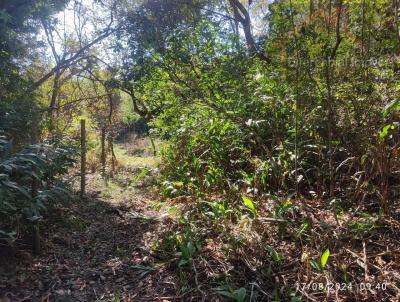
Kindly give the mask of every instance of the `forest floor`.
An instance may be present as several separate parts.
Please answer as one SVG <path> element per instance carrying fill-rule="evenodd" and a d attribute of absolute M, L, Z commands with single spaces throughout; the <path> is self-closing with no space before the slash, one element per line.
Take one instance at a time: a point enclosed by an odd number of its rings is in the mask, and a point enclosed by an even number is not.
<path fill-rule="evenodd" d="M 76 197 L 70 203 L 52 205 L 41 228 L 42 250 L 40 255 L 34 255 L 26 241 L 21 241 L 15 251 L 0 254 L 0 301 L 55 301 L 59 302 L 98 301 L 224 301 L 224 296 L 233 301 L 260 301 L 397 301 L 400 297 L 400 227 L 398 210 L 385 217 L 362 214 L 343 215 L 335 218 L 320 201 L 306 201 L 310 205 L 300 211 L 302 200 L 286 203 L 265 202 L 258 209 L 258 217 L 253 220 L 244 218 L 239 221 L 202 219 L 194 204 L 186 198 L 162 200 L 156 189 L 157 167 L 158 159 L 153 156 L 148 140 L 137 140 L 134 145 L 120 142 L 115 148 L 119 165 L 112 179 L 104 180 L 94 166 L 87 178 L 87 193 L 84 199 Z M 331 254 L 326 268 L 318 268 L 319 258 L 327 246 L 331 247 Z M 314 223 L 310 229 L 305 222 L 305 216 Z M 333 288 L 319 288 L 320 284 L 330 283 Z"/>

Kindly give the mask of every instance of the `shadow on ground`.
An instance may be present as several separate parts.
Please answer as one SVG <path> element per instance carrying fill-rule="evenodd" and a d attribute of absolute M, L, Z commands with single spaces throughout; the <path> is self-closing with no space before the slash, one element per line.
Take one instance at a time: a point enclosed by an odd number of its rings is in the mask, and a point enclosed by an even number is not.
<path fill-rule="evenodd" d="M 168 262 L 158 258 L 150 250 L 158 230 L 167 228 L 168 219 L 158 217 L 133 202 L 130 206 L 117 204 L 111 204 L 96 196 L 96 194 L 62 207 L 58 206 L 49 210 L 49 215 L 46 220 L 46 226 L 42 226 L 42 254 L 36 257 L 28 250 L 29 246 L 18 250 L 15 255 L 4 255 L 0 261 L 0 301 L 125 301 L 158 300 L 163 297 L 174 296 L 176 291 L 173 278 L 168 275 L 164 266 L 168 266 Z"/>

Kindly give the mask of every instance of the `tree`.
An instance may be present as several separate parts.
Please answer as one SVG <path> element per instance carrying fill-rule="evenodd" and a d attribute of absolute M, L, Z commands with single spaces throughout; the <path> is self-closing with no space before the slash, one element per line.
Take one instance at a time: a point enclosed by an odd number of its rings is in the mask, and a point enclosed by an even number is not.
<path fill-rule="evenodd" d="M 56 1 L 27 1 L 23 0 L 11 1 L 1 1 L 0 8 L 0 39 L 2 42 L 0 48 L 0 129 L 13 137 L 16 146 L 20 145 L 28 141 L 32 142 L 37 141 L 39 130 L 38 122 L 40 119 L 40 110 L 32 92 L 28 93 L 23 92 L 32 84 L 32 75 L 37 64 L 38 58 L 39 42 L 37 38 L 37 29 L 41 19 L 46 19 L 63 8 L 66 2 L 62 0 Z M 31 129 L 31 131 L 26 131 L 26 129 Z"/>

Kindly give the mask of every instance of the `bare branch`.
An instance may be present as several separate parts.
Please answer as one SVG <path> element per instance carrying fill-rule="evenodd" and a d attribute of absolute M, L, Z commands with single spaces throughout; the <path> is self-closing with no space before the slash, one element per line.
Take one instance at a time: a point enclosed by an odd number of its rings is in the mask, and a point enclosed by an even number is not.
<path fill-rule="evenodd" d="M 85 51 L 89 50 L 92 46 L 98 43 L 109 36 L 110 35 L 118 30 L 118 28 L 113 29 L 107 28 L 105 32 L 100 35 L 89 43 L 80 48 L 77 52 L 67 59 L 63 59 L 46 74 L 41 78 L 35 82 L 33 84 L 30 88 L 29 90 L 32 91 L 39 87 L 40 86 L 59 70 L 63 68 L 66 68 L 84 59 L 84 58 L 80 56 L 85 53 Z"/>

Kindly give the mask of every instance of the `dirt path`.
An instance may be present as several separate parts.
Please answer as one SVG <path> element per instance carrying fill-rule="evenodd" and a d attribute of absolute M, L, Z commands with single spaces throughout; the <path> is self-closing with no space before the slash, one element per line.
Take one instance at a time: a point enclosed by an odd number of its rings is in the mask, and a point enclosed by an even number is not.
<path fill-rule="evenodd" d="M 172 281 L 168 282 L 168 276 L 163 277 L 163 270 L 154 268 L 154 259 L 150 248 L 154 243 L 156 234 L 162 231 L 168 223 L 168 218 L 162 217 L 148 207 L 152 194 L 141 191 L 129 197 L 130 202 L 124 201 L 110 203 L 100 198 L 92 196 L 67 208 L 62 208 L 54 211 L 47 224 L 49 228 L 43 232 L 44 241 L 42 254 L 36 257 L 27 252 L 16 257 L 24 256 L 18 263 L 13 263 L 2 272 L 0 290 L 5 301 L 93 301 L 97 300 L 114 301 L 124 301 L 129 298 L 136 300 L 141 296 L 145 301 L 152 297 L 173 296 L 175 291 Z"/>
<path fill-rule="evenodd" d="M 176 295 L 174 275 L 168 272 L 169 261 L 154 253 L 154 247 L 157 243 L 157 236 L 167 229 L 172 222 L 166 213 L 153 209 L 157 201 L 157 195 L 143 182 L 134 178 L 143 170 L 137 167 L 125 167 L 126 169 L 116 176 L 115 181 L 104 182 L 97 173 L 88 176 L 88 194 L 84 200 L 76 200 L 67 205 L 50 208 L 46 223 L 46 229 L 42 228 L 43 246 L 41 255 L 35 256 L 26 248 L 26 252 L 20 251 L 13 257 L 3 258 L 0 262 L 0 301 L 157 301 L 168 300 Z M 135 184 L 140 186 L 132 186 L 132 179 L 135 179 Z"/>

